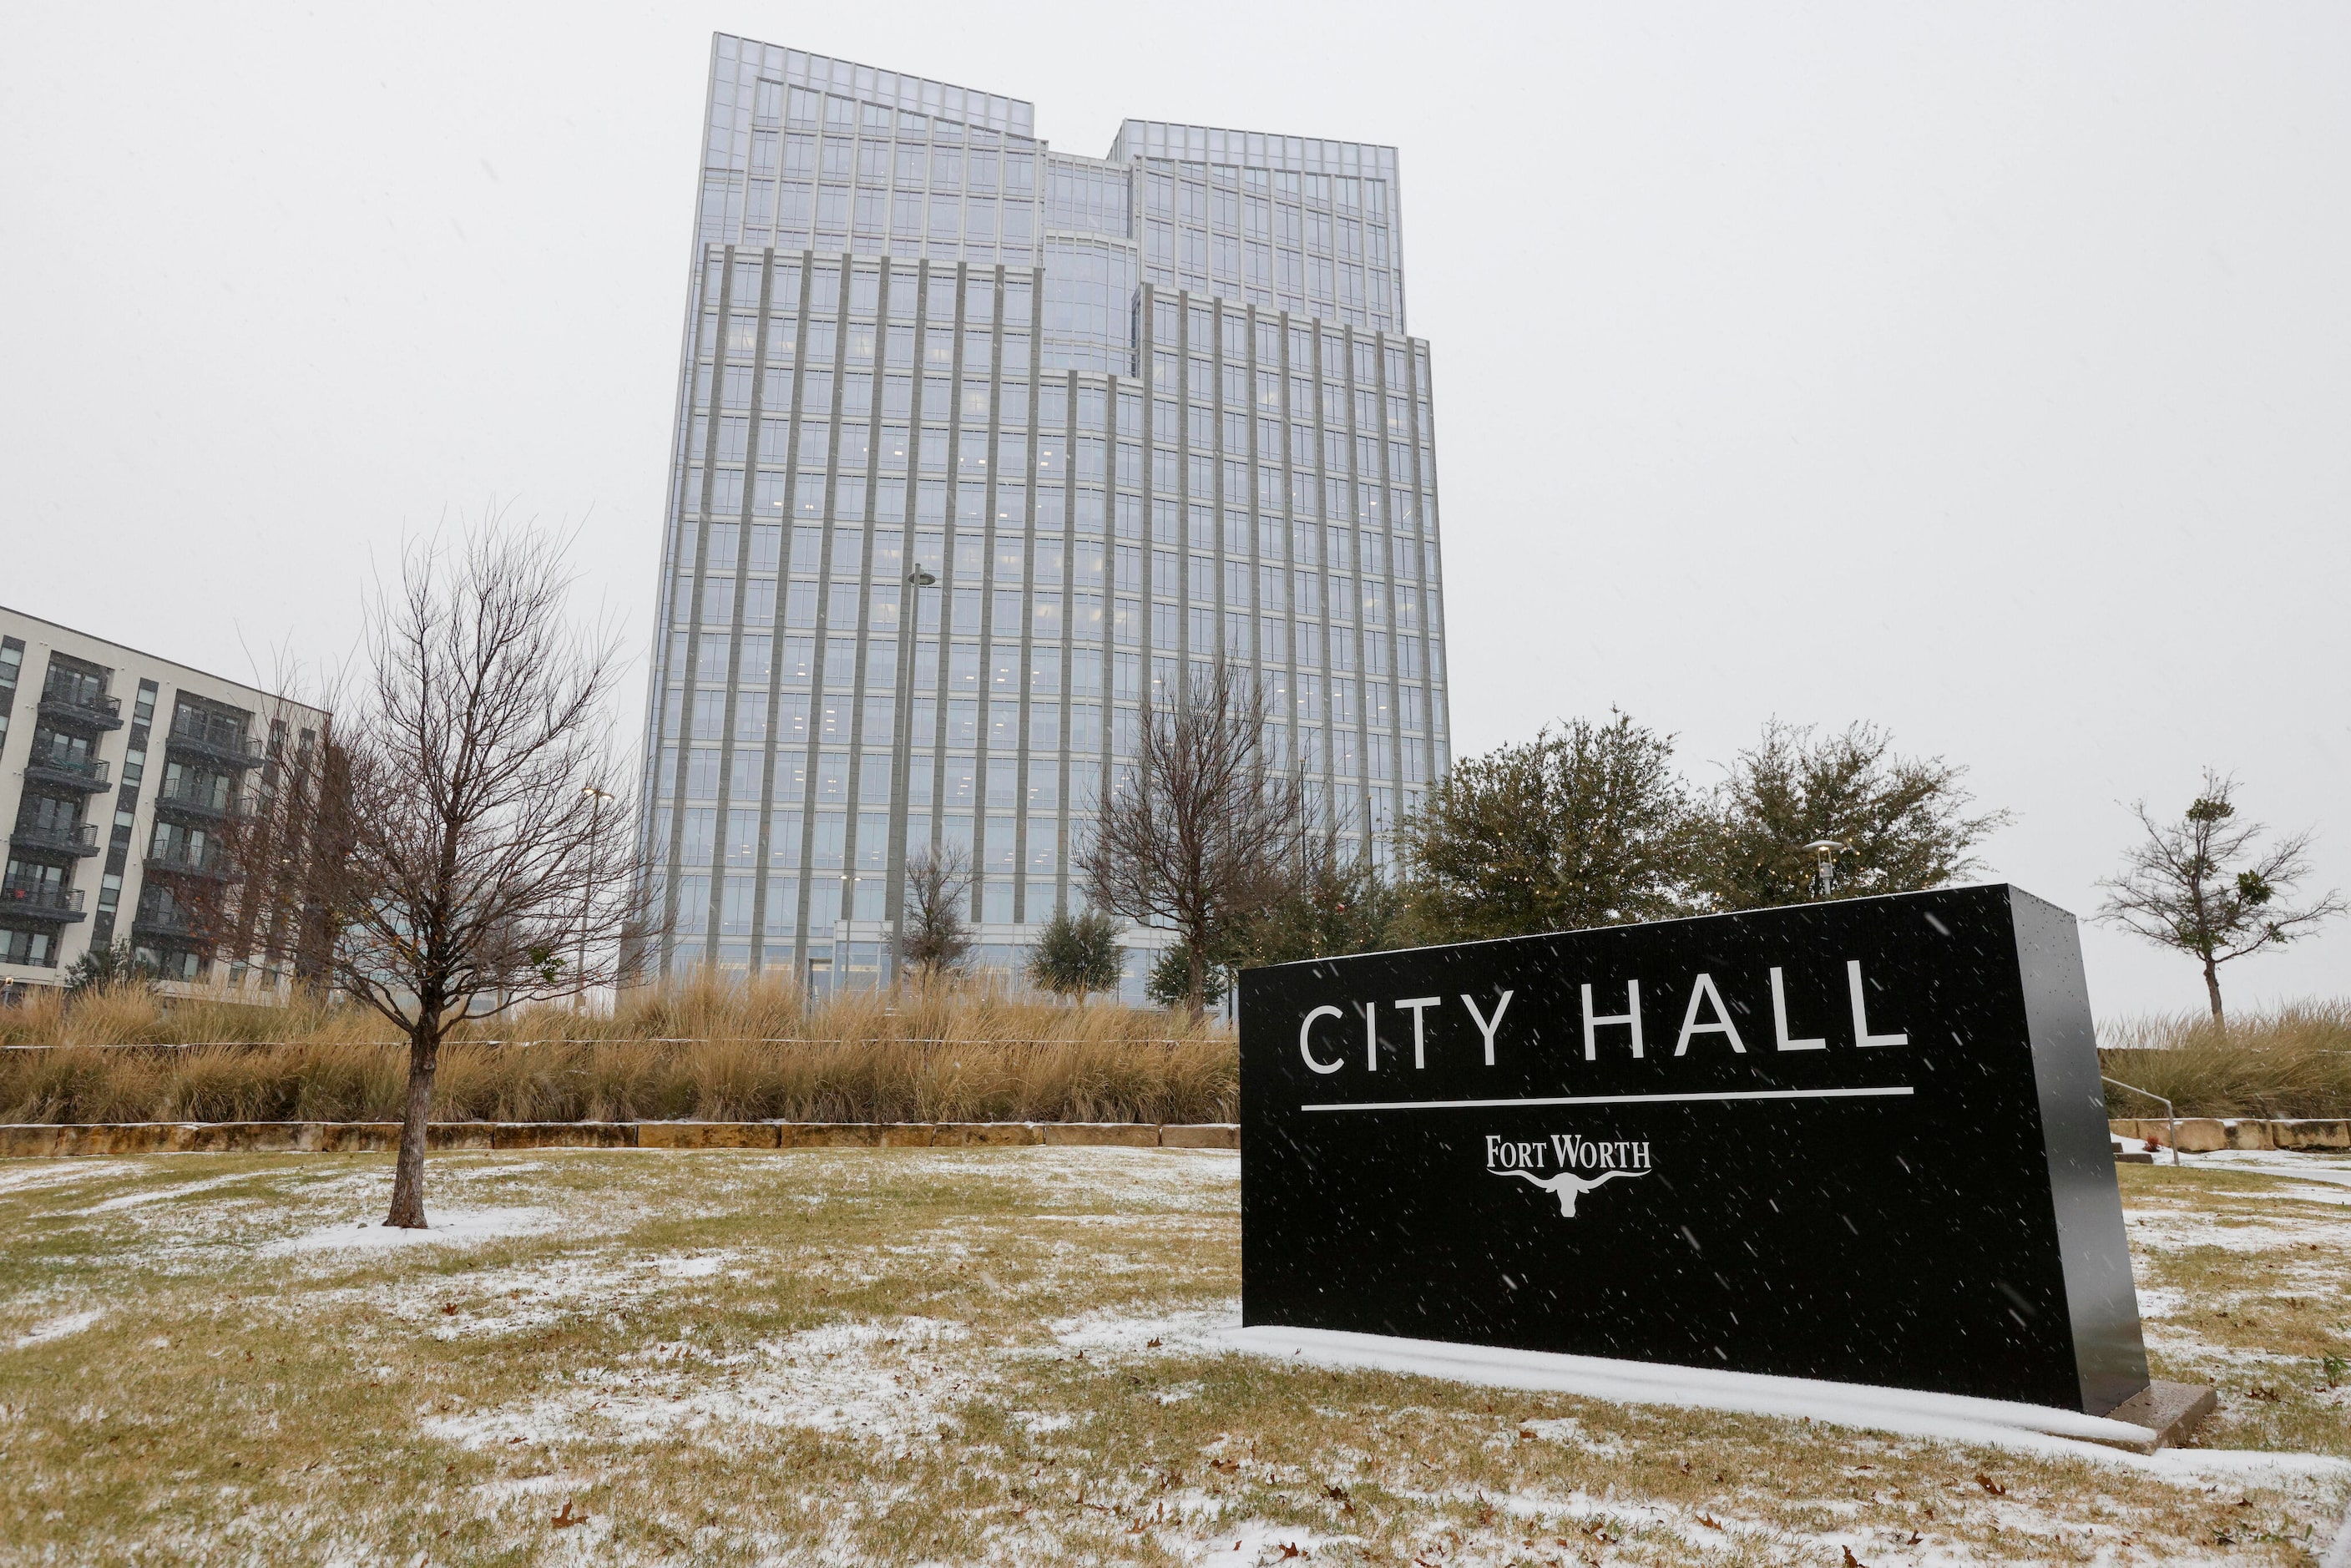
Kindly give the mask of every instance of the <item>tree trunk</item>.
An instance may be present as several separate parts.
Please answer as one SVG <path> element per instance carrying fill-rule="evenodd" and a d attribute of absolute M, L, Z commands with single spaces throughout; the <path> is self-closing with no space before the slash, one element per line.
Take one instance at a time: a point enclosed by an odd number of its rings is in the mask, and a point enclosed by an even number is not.
<path fill-rule="evenodd" d="M 2218 1022 L 2224 1022 L 2221 995 L 2217 976 L 2217 966 L 2208 954 L 2204 959 L 2204 977 L 2207 987 L 2211 1016 Z"/>
<path fill-rule="evenodd" d="M 423 1205 L 423 1169 L 427 1126 L 440 1039 L 436 1029 L 413 1036 L 411 1062 L 393 1194 L 385 1225 L 395 1228 L 427 1228 Z"/>
<path fill-rule="evenodd" d="M 1196 1027 L 1205 1013 L 1205 960 L 1201 944 L 1191 940 L 1186 946 L 1188 987 L 1186 998 L 1187 1013 L 1192 1023 Z"/>

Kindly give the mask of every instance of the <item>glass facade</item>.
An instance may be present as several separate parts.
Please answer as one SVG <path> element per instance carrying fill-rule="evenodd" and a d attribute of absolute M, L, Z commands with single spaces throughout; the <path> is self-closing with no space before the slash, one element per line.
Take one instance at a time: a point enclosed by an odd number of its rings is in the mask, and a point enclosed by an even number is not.
<path fill-rule="evenodd" d="M 649 706 L 643 831 L 664 919 L 661 967 L 796 968 L 847 985 L 875 976 L 910 849 L 957 847 L 969 853 L 984 956 L 1013 966 L 1030 929 L 1083 894 L 1071 877 L 1096 805 L 1131 764 L 1142 706 L 1220 658 L 1255 670 L 1275 716 L 1268 740 L 1355 844 L 1384 860 L 1392 824 L 1447 762 L 1441 588 L 1427 345 L 1405 335 L 1394 150 L 1129 120 L 1104 161 L 1054 152 L 1034 140 L 1029 104 L 722 36 L 716 42 Z"/>

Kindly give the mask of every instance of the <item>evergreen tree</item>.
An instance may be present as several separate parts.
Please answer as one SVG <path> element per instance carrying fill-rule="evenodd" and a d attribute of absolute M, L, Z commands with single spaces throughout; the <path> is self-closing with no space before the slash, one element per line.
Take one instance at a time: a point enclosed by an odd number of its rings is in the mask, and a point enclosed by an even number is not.
<path fill-rule="evenodd" d="M 1938 758 L 1913 759 L 1893 755 L 1891 735 L 1865 722 L 1816 739 L 1811 727 L 1792 726 L 1769 720 L 1756 747 L 1740 754 L 1708 804 L 1694 883 L 1707 908 L 1732 911 L 1934 888 L 1980 869 L 1970 850 L 2011 819 L 2005 810 L 1969 816 L 1972 797 L 1959 783 L 1966 770 Z M 1816 843 L 1834 845 L 1828 888 L 1822 889 Z"/>
<path fill-rule="evenodd" d="M 1227 990 L 1227 972 L 1222 964 L 1211 958 L 1204 959 L 1196 967 L 1187 947 L 1181 943 L 1165 950 L 1153 967 L 1146 979 L 1145 995 L 1154 1005 L 1171 1009 L 1181 1006 L 1196 1015 L 1201 1011 L 1220 1004 Z M 1196 993 L 1192 989 L 1196 974 L 1198 986 Z"/>
<path fill-rule="evenodd" d="M 1302 852 L 1291 873 L 1273 884 L 1261 905 L 1237 924 L 1228 946 L 1228 968 L 1382 950 L 1398 945 L 1405 904 L 1397 885 L 1382 877 L 1366 857 L 1344 855 L 1332 834 L 1327 833 Z"/>
<path fill-rule="evenodd" d="M 1065 909 L 1056 914 L 1040 933 L 1028 968 L 1032 984 L 1059 995 L 1074 995 L 1081 1008 L 1089 993 L 1115 990 L 1123 973 L 1118 923 L 1098 911 L 1088 910 L 1072 917 Z"/>
<path fill-rule="evenodd" d="M 67 969 L 66 988 L 68 995 L 76 995 L 121 983 L 149 983 L 156 977 L 155 967 L 137 953 L 129 938 L 119 939 L 110 946 L 92 946 Z"/>
<path fill-rule="evenodd" d="M 1681 911 L 1693 862 L 1692 810 L 1685 787 L 1672 768 L 1672 737 L 1657 735 L 1619 711 L 1604 725 L 1576 718 L 1532 739 L 1457 763 L 1400 833 L 1407 875 L 1407 921 L 1412 936 L 1426 943 L 1471 940 L 1657 919 Z"/>

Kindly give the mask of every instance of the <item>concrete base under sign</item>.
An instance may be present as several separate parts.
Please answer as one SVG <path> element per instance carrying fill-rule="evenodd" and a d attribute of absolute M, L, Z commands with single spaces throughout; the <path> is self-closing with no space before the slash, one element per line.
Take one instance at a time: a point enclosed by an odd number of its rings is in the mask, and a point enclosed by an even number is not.
<path fill-rule="evenodd" d="M 2149 1429 L 2156 1436 L 2142 1445 L 2109 1438 L 2101 1440 L 2149 1454 L 2160 1448 L 2178 1446 L 2217 1408 L 2217 1392 L 2210 1386 L 2154 1380 L 2147 1388 L 2108 1413 L 2108 1418 Z"/>
<path fill-rule="evenodd" d="M 2177 1443 L 2215 1404 L 2210 1388 L 2158 1382 L 2107 1416 L 2095 1416 L 2064 1408 L 1904 1388 L 1352 1333 L 1266 1325 L 1222 1330 L 1216 1339 L 1242 1353 L 1334 1369 L 1383 1371 L 1493 1387 L 1555 1392 L 1630 1405 L 1656 1404 L 1820 1421 L 1855 1428 L 2044 1451 L 2085 1443 L 2141 1456 Z"/>

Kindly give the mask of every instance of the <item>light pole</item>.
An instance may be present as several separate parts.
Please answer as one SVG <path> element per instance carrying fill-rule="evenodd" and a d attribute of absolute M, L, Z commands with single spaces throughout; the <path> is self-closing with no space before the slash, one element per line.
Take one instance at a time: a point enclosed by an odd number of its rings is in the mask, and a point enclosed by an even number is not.
<path fill-rule="evenodd" d="M 615 796 L 600 787 L 590 784 L 581 787 L 580 796 L 592 799 L 590 826 L 588 842 L 588 873 L 583 888 L 583 905 L 577 948 L 576 1010 L 584 1012 L 586 1008 L 586 989 L 588 928 L 591 918 L 597 850 L 602 808 Z"/>
<path fill-rule="evenodd" d="M 1817 896 L 1824 900 L 1832 893 L 1834 860 L 1838 852 L 1850 850 L 1850 846 L 1842 842 L 1823 839 L 1809 843 L 1803 847 L 1817 856 L 1815 884 Z"/>
<path fill-rule="evenodd" d="M 891 925 L 886 984 L 894 988 L 902 974 L 904 911 L 909 786 L 910 780 L 914 651 L 919 634 L 919 591 L 937 585 L 939 579 L 917 561 L 904 578 L 908 591 L 901 622 L 893 772 L 891 823 L 887 858 L 884 914 Z"/>

